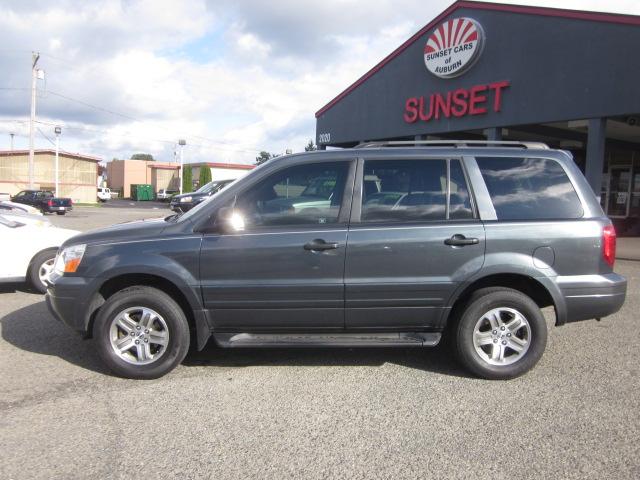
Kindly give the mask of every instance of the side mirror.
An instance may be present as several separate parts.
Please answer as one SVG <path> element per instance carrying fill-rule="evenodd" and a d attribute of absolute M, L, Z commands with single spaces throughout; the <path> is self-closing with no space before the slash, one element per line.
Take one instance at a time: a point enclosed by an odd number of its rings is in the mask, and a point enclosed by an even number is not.
<path fill-rule="evenodd" d="M 223 207 L 218 210 L 216 218 L 216 224 L 223 233 L 237 233 L 245 230 L 245 223 L 244 218 L 239 211 L 236 210 L 232 207 Z"/>

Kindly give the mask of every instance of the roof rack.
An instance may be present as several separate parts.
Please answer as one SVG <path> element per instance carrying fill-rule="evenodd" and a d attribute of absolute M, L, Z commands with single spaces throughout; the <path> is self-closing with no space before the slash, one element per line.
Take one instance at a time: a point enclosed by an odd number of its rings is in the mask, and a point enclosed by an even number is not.
<path fill-rule="evenodd" d="M 541 142 L 498 141 L 468 140 L 409 140 L 407 141 L 384 141 L 364 142 L 359 144 L 354 148 L 371 148 L 382 147 L 405 146 L 452 146 L 456 148 L 472 146 L 483 146 L 487 147 L 500 146 L 519 147 L 527 149 L 550 149 L 547 145 Z"/>

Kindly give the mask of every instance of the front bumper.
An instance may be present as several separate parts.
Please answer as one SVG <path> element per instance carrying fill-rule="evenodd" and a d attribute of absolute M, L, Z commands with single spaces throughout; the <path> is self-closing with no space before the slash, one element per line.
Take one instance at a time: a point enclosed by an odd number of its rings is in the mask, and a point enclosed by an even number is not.
<path fill-rule="evenodd" d="M 626 298 L 627 282 L 626 278 L 615 273 L 601 275 L 558 276 L 556 282 L 566 303 L 566 322 L 572 322 L 596 318 L 601 318 L 616 313 L 622 306 Z"/>
<path fill-rule="evenodd" d="M 90 286 L 85 279 L 78 277 L 59 277 L 54 283 L 50 283 L 45 298 L 46 303 L 49 310 L 54 317 L 74 330 L 84 335 L 88 333 L 90 299 L 94 298 Z"/>

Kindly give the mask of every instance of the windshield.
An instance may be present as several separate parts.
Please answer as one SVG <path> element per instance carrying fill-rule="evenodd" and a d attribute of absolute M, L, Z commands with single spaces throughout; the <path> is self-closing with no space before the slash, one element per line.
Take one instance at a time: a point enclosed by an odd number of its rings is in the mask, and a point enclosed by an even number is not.
<path fill-rule="evenodd" d="M 224 185 L 225 181 L 213 181 L 204 185 L 198 189 L 195 193 L 208 193 L 212 191 L 216 191 L 216 189 L 221 189 Z"/>
<path fill-rule="evenodd" d="M 216 198 L 220 191 L 224 190 L 228 186 L 234 183 L 237 180 L 232 180 L 230 181 L 222 181 L 212 182 L 202 187 L 196 192 L 199 192 L 206 187 L 213 184 L 214 186 L 206 191 L 213 191 L 212 195 L 185 213 L 180 213 L 168 217 L 164 220 L 171 221 L 175 221 L 179 220 L 187 219 L 193 216 L 193 214 L 197 212 L 210 202 L 212 199 Z"/>

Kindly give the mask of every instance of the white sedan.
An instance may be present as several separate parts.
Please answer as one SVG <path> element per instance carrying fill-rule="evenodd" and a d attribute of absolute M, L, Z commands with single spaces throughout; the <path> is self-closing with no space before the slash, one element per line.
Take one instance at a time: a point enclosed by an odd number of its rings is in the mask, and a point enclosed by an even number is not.
<path fill-rule="evenodd" d="M 26 280 L 35 290 L 41 293 L 45 293 L 47 288 L 46 281 L 52 271 L 58 247 L 66 240 L 79 233 L 78 231 L 58 228 L 47 224 L 39 219 L 39 223 L 26 220 L 21 218 L 17 215 L 6 216 L 0 213 L 0 282 L 21 282 Z"/>
<path fill-rule="evenodd" d="M 5 213 L 11 211 L 16 211 L 29 214 L 43 216 L 43 213 L 38 209 L 29 205 L 8 201 L 0 201 L 0 213 Z"/>

